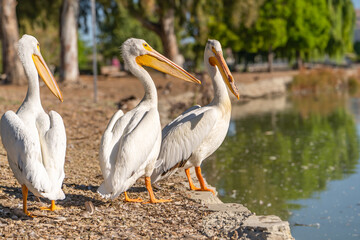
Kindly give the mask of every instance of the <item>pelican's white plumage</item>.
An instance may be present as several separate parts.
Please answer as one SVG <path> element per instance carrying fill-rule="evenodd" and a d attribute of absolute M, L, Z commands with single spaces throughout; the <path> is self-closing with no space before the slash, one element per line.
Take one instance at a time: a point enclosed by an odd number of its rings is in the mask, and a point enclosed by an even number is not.
<path fill-rule="evenodd" d="M 203 180 L 201 174 L 200 166 L 203 160 L 212 154 L 222 143 L 226 135 L 229 125 L 231 113 L 231 102 L 226 88 L 226 84 L 238 99 L 239 95 L 232 76 L 223 58 L 221 44 L 216 40 L 208 40 L 205 50 L 204 57 L 204 63 L 213 82 L 214 92 L 214 97 L 212 101 L 209 105 L 203 107 L 195 106 L 187 110 L 170 123 L 163 128 L 162 133 L 162 143 L 160 153 L 155 165 L 155 168 L 151 177 L 153 183 L 170 176 L 179 168 L 185 168 L 191 189 L 198 190 L 210 190 L 206 188 Z M 200 189 L 195 188 L 190 178 L 189 171 L 189 167 L 195 167 L 196 171 L 201 187 Z"/>
<path fill-rule="evenodd" d="M 25 35 L 19 40 L 18 47 L 18 54 L 23 65 L 28 81 L 28 90 L 24 101 L 16 113 L 12 111 L 8 111 L 1 117 L 1 134 L 2 142 L 7 152 L 9 164 L 18 182 L 23 186 L 24 208 L 24 212 L 29 215 L 26 209 L 26 204 L 27 188 L 36 196 L 48 198 L 50 200 L 64 199 L 65 196 L 61 188 L 64 177 L 64 166 L 66 146 L 66 135 L 63 121 L 60 115 L 52 110 L 48 115 L 42 107 L 40 98 L 38 72 L 52 92 L 62 101 L 62 95 L 54 79 L 41 55 L 38 41 L 33 37 L 29 35 Z M 53 201 L 51 210 L 57 209 Z"/>
<path fill-rule="evenodd" d="M 127 197 L 126 190 L 130 188 L 138 178 L 144 175 L 150 198 L 150 202 L 159 202 L 153 195 L 150 182 L 150 176 L 153 170 L 155 162 L 159 153 L 161 142 L 161 128 L 158 107 L 157 93 L 155 85 L 147 71 L 141 66 L 148 66 L 177 77 L 187 81 L 200 82 L 184 70 L 154 50 L 143 40 L 131 38 L 124 42 L 122 46 L 122 55 L 125 62 L 132 74 L 136 76 L 142 83 L 145 89 L 145 95 L 139 104 L 133 109 L 125 114 L 120 110 L 113 115 L 103 135 L 100 146 L 99 159 L 104 181 L 100 186 L 98 192 L 104 197 L 109 198 L 114 198 L 124 192 L 126 201 L 133 201 Z"/>

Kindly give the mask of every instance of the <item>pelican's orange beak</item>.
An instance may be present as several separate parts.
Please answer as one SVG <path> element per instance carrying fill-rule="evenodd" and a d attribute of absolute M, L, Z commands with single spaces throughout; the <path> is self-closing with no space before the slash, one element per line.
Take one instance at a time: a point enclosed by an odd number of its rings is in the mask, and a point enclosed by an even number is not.
<path fill-rule="evenodd" d="M 33 54 L 32 57 L 33 60 L 37 70 L 40 76 L 43 80 L 47 86 L 56 97 L 59 98 L 60 101 L 63 102 L 63 97 L 61 92 L 57 84 L 55 79 L 52 74 L 47 65 L 41 54 Z"/>
<path fill-rule="evenodd" d="M 153 49 L 148 45 L 147 45 L 145 50 L 149 50 L 147 54 L 136 57 L 136 62 L 141 66 L 147 66 L 168 74 L 183 80 L 196 83 L 201 84 L 201 81 L 192 76 L 192 75 L 172 61 L 162 55 Z"/>
<path fill-rule="evenodd" d="M 215 55 L 215 57 L 210 57 L 209 59 L 209 63 L 213 66 L 217 66 L 222 76 L 224 81 L 232 93 L 239 99 L 239 93 L 237 87 L 236 87 L 234 79 L 225 61 L 221 52 L 215 50 L 214 46 L 212 49 L 212 50 Z"/>

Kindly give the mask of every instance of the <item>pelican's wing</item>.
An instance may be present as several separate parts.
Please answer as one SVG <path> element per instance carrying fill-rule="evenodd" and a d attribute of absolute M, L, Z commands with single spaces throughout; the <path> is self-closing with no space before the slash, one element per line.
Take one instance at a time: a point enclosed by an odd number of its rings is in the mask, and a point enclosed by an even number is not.
<path fill-rule="evenodd" d="M 105 130 L 101 140 L 100 147 L 99 156 L 99 160 L 104 179 L 106 179 L 110 173 L 112 165 L 110 158 L 116 158 L 116 153 L 114 157 L 113 155 L 114 147 L 116 143 L 120 140 L 121 135 L 122 135 L 127 123 L 126 118 L 128 117 L 124 115 L 123 110 L 118 110 L 111 118 L 108 125 Z"/>
<path fill-rule="evenodd" d="M 7 152 L 9 164 L 13 171 L 15 176 L 20 184 L 26 184 L 29 188 L 29 184 L 40 193 L 51 191 L 51 184 L 49 181 L 47 173 L 41 161 L 41 155 L 40 144 L 36 136 L 32 136 L 31 132 L 19 117 L 12 111 L 7 111 L 3 116 L 1 120 L 1 136 L 3 144 Z"/>
<path fill-rule="evenodd" d="M 43 195 L 51 200 L 62 199 L 65 197 L 61 189 L 62 183 L 65 176 L 64 169 L 65 158 L 66 150 L 66 134 L 64 125 L 63 121 L 61 117 L 58 113 L 54 111 L 50 111 L 48 117 L 49 115 L 50 124 L 49 129 L 47 129 L 43 136 L 40 136 L 40 142 L 42 153 L 43 160 L 43 164 L 45 168 L 49 178 L 52 184 L 51 192 L 47 193 L 47 195 Z"/>
<path fill-rule="evenodd" d="M 199 146 L 214 126 L 218 118 L 218 114 L 216 110 L 206 107 L 201 108 L 196 108 L 179 117 L 179 119 L 175 119 L 171 124 L 171 128 L 164 127 L 163 136 L 161 148 L 159 156 L 156 162 L 154 171 L 152 175 L 152 182 L 155 182 L 166 176 L 170 175 L 172 171 L 175 171 L 177 167 L 181 167 L 184 165 L 191 155 Z"/>
<path fill-rule="evenodd" d="M 107 153 L 110 147 L 111 149 L 115 142 L 119 140 L 121 135 L 122 135 L 125 128 L 127 124 L 127 116 L 124 116 L 124 114 L 122 110 L 118 110 L 112 117 L 109 122 L 108 125 L 105 130 L 101 140 L 101 150 Z"/>
<path fill-rule="evenodd" d="M 161 138 L 161 130 L 159 122 L 159 116 L 156 109 L 152 109 L 146 113 L 142 112 L 135 113 L 130 121 L 129 125 L 125 129 L 119 145 L 119 150 L 117 160 L 115 164 L 113 180 L 118 182 L 113 185 L 121 184 L 121 187 L 113 187 L 120 192 L 126 191 L 128 187 L 126 183 L 134 174 L 140 174 L 138 170 L 144 170 L 148 162 L 146 162 L 150 157 L 157 158 L 158 150 L 156 152 L 156 156 L 151 156 L 158 140 L 159 142 Z"/>
<path fill-rule="evenodd" d="M 196 105 L 189 108 L 182 113 L 176 118 L 171 122 L 164 127 L 162 131 L 162 138 L 164 138 L 166 136 L 170 129 L 171 129 L 184 119 L 189 114 L 191 114 L 191 112 L 196 110 L 197 109 L 201 108 L 201 106 L 200 105 Z"/>

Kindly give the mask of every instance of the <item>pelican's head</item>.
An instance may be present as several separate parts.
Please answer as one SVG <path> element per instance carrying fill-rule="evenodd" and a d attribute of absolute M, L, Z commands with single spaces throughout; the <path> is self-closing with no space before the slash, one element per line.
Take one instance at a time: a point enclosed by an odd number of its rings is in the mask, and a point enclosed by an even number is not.
<path fill-rule="evenodd" d="M 159 53 L 155 50 L 145 41 L 141 39 L 130 38 L 124 42 L 121 49 L 122 51 L 122 56 L 125 62 L 130 66 L 135 63 L 141 66 L 147 66 L 168 74 L 183 80 L 191 82 L 200 83 L 200 81 L 191 75 L 181 67 Z"/>
<path fill-rule="evenodd" d="M 223 79 L 226 84 L 232 93 L 239 99 L 239 93 L 237 88 L 233 77 L 223 57 L 223 54 L 221 45 L 219 41 L 209 39 L 207 42 L 205 49 L 204 55 L 204 59 L 205 63 L 209 63 L 210 67 L 210 71 L 212 67 L 214 72 L 215 72 L 217 67 L 220 72 Z"/>
<path fill-rule="evenodd" d="M 18 43 L 18 54 L 25 68 L 27 68 L 25 60 L 28 56 L 26 55 L 31 55 L 34 64 L 38 73 L 41 77 L 45 83 L 54 95 L 62 102 L 63 100 L 62 94 L 53 76 L 41 54 L 40 49 L 40 45 L 36 38 L 30 35 L 24 34 Z"/>

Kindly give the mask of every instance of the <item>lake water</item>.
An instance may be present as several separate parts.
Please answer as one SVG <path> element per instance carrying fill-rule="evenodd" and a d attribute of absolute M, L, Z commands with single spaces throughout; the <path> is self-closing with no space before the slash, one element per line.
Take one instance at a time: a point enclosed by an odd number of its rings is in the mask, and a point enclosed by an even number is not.
<path fill-rule="evenodd" d="M 274 214 L 290 222 L 292 234 L 297 240 L 306 239 L 360 239 L 360 166 L 359 162 L 360 110 L 360 100 L 343 95 L 334 94 L 314 97 L 294 97 L 290 99 L 260 100 L 233 108 L 233 119 L 230 126 L 227 138 L 217 152 L 204 162 L 203 168 L 207 181 L 218 189 L 220 198 L 225 202 L 237 202 L 243 204 L 258 215 L 265 215 Z"/>

